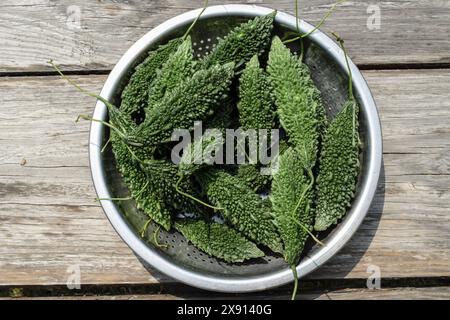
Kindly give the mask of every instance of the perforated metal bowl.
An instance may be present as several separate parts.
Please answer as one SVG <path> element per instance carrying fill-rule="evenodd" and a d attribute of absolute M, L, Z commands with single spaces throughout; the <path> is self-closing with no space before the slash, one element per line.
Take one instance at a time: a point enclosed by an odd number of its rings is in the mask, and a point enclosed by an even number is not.
<path fill-rule="evenodd" d="M 103 209 L 114 228 L 131 249 L 147 263 L 164 273 L 178 280 L 193 286 L 209 290 L 224 292 L 248 292 L 268 289 L 288 283 L 293 280 L 292 273 L 279 255 L 268 255 L 264 258 L 241 264 L 228 264 L 210 257 L 200 252 L 191 245 L 177 232 L 159 232 L 159 243 L 168 244 L 167 248 L 159 248 L 153 244 L 151 235 L 155 228 L 151 224 L 144 240 L 138 233 L 147 219 L 144 214 L 137 210 L 133 201 L 120 202 L 102 201 Z M 325 246 L 320 248 L 311 243 L 297 268 L 300 278 L 321 266 L 343 247 L 360 225 L 368 210 L 375 193 L 381 168 L 382 144 L 379 120 L 374 100 L 362 75 L 354 64 L 350 63 L 353 74 L 354 90 L 361 107 L 361 135 L 363 144 L 362 165 L 357 194 L 351 209 L 341 223 L 323 239 Z M 305 62 L 309 65 L 314 80 L 321 92 L 330 117 L 334 116 L 342 105 L 347 96 L 347 72 L 343 53 L 333 41 L 321 32 L 315 31 L 305 42 Z M 133 45 L 120 60 L 110 74 L 101 92 L 102 97 L 119 104 L 120 94 L 135 66 L 144 60 L 149 50 L 170 39 L 182 35 L 201 10 L 194 10 L 171 19 L 150 31 Z M 209 6 L 191 34 L 195 48 L 195 54 L 201 56 L 211 49 L 217 41 L 218 37 L 223 37 L 236 25 L 253 17 L 269 14 L 273 9 L 246 5 Z M 120 197 L 128 193 L 115 167 L 114 158 L 109 150 L 102 155 L 101 148 L 109 133 L 103 125 L 93 122 L 91 126 L 89 150 L 92 175 L 96 191 L 100 198 Z M 288 32 L 295 30 L 295 17 L 279 12 L 276 17 L 276 34 L 282 37 Z M 107 110 L 103 103 L 97 102 L 93 118 L 107 119 Z M 300 25 L 301 31 L 305 33 L 312 30 L 312 26 L 302 21 Z"/>

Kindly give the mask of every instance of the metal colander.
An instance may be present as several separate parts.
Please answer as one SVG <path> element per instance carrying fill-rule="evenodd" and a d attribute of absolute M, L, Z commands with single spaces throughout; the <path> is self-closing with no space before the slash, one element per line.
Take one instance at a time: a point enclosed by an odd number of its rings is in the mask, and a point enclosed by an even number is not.
<path fill-rule="evenodd" d="M 205 254 L 186 241 L 182 235 L 175 231 L 168 232 L 161 230 L 155 233 L 157 227 L 151 223 L 142 239 L 140 232 L 148 219 L 146 215 L 135 207 L 134 200 L 119 202 L 101 201 L 105 212 L 116 230 L 124 240 L 144 261 L 170 276 L 189 284 L 206 289 L 227 292 L 247 292 L 271 288 L 292 281 L 291 271 L 280 255 L 267 252 L 266 257 L 239 264 L 229 264 Z M 354 90 L 361 106 L 361 136 L 363 147 L 361 163 L 362 169 L 359 179 L 357 195 L 352 208 L 342 223 L 329 233 L 319 235 L 326 247 L 318 247 L 312 242 L 308 243 L 298 270 L 300 277 L 317 268 L 339 250 L 356 230 L 367 212 L 375 191 L 381 164 L 381 134 L 376 108 L 369 90 L 358 69 L 351 63 L 354 82 Z M 313 79 L 320 91 L 329 117 L 333 117 L 347 98 L 347 73 L 342 52 L 329 38 L 319 32 L 315 32 L 304 42 L 305 52 L 305 63 L 310 67 Z M 135 66 L 144 60 L 150 50 L 175 37 L 182 36 L 200 11 L 195 10 L 172 19 L 152 30 L 135 44 L 122 58 L 111 73 L 100 95 L 117 104 L 120 104 L 120 94 L 129 79 Z M 207 9 L 192 31 L 191 35 L 196 57 L 200 58 L 212 50 L 217 42 L 236 26 L 256 16 L 268 14 L 274 10 L 260 7 L 243 5 L 214 6 Z M 109 132 L 100 123 L 92 123 L 90 141 L 90 155 L 92 175 L 99 198 L 120 197 L 128 196 L 128 192 L 115 166 L 115 161 L 110 149 L 103 154 L 100 153 L 101 146 L 107 140 Z M 282 13 L 277 13 L 275 33 L 282 38 L 295 29 L 295 17 Z M 95 118 L 106 119 L 107 113 L 104 105 L 98 101 L 94 115 Z M 312 27 L 304 22 L 300 24 L 302 32 L 308 32 Z M 298 44 L 291 44 L 293 52 L 299 50 Z"/>

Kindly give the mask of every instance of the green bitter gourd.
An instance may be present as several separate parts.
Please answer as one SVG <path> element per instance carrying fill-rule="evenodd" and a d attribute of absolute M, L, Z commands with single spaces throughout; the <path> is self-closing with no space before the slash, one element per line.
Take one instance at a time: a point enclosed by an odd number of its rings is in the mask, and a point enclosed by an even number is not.
<path fill-rule="evenodd" d="M 314 84 L 310 76 L 309 68 L 291 53 L 290 49 L 286 47 L 278 37 L 275 37 L 272 42 L 272 46 L 269 55 L 268 68 L 269 78 L 274 89 L 275 101 L 281 125 L 286 131 L 292 144 L 300 155 L 303 168 L 310 172 L 316 163 L 320 134 L 320 126 L 322 122 L 325 114 L 324 107 L 320 98 L 320 93 Z"/>
<path fill-rule="evenodd" d="M 249 129 L 273 129 L 275 117 L 272 89 L 265 72 L 260 66 L 258 56 L 255 55 L 247 64 L 240 78 L 238 112 L 239 110 L 239 123 L 240 127 L 246 130 Z"/>
<path fill-rule="evenodd" d="M 272 192 L 270 196 L 273 210 L 274 222 L 283 241 L 284 247 L 283 255 L 287 263 L 291 266 L 296 266 L 298 262 L 306 241 L 309 235 L 301 226 L 305 227 L 312 230 L 314 218 L 314 213 L 310 208 L 312 204 L 312 190 L 308 189 L 309 185 L 309 180 L 305 177 L 300 158 L 295 149 L 289 148 L 279 157 L 279 168 L 273 178 L 272 187 Z"/>
<path fill-rule="evenodd" d="M 195 192 L 192 187 L 189 180 L 186 180 L 179 182 L 177 166 L 168 161 L 162 160 L 150 160 L 140 164 L 142 170 L 146 175 L 149 182 L 149 188 L 155 196 L 158 199 L 164 203 L 168 207 L 190 213 L 196 212 L 198 208 L 190 199 L 188 199 L 177 192 L 177 188 L 185 193 L 193 195 Z"/>
<path fill-rule="evenodd" d="M 345 49 L 343 45 L 343 41 L 340 37 L 336 36 L 344 52 L 349 72 L 349 96 L 342 109 L 336 116 L 331 123 L 325 135 L 320 157 L 319 166 L 319 171 L 316 189 L 317 197 L 315 230 L 319 231 L 323 231 L 335 223 L 345 215 L 346 211 L 355 195 L 357 178 L 359 170 L 359 147 L 360 141 L 358 129 L 359 125 L 358 115 L 359 113 L 359 106 L 353 94 L 352 79 L 352 75 Z"/>
<path fill-rule="evenodd" d="M 282 245 L 271 216 L 267 209 L 263 204 L 259 196 L 253 192 L 249 187 L 238 178 L 224 171 L 218 170 L 214 168 L 209 168 L 200 172 L 196 175 L 203 189 L 211 203 L 221 208 L 222 215 L 236 228 L 241 231 L 243 235 L 257 243 L 265 245 L 275 252 L 282 252 Z"/>
<path fill-rule="evenodd" d="M 163 45 L 159 46 L 156 50 L 150 52 L 148 56 L 141 64 L 137 66 L 127 85 L 124 89 L 121 96 L 122 100 L 120 107 L 121 111 L 126 114 L 131 116 L 135 113 L 144 111 L 148 105 L 148 96 L 150 85 L 153 82 L 157 75 L 157 70 L 161 68 L 164 63 L 176 52 L 183 40 L 182 38 L 176 38 Z"/>
<path fill-rule="evenodd" d="M 257 130 L 257 136 L 260 129 L 268 130 L 268 137 L 270 137 L 270 131 L 274 125 L 275 116 L 272 89 L 265 72 L 260 66 L 259 60 L 256 54 L 247 64 L 240 78 L 238 111 L 239 113 L 239 124 L 241 128 L 245 130 L 252 129 Z M 237 176 L 247 183 L 255 192 L 259 192 L 263 190 L 270 184 L 271 176 L 261 174 L 260 166 L 256 165 L 241 165 L 238 169 Z"/>
<path fill-rule="evenodd" d="M 155 106 L 146 116 L 145 120 L 133 133 L 131 139 L 134 141 L 150 147 L 169 141 L 175 129 L 192 129 L 195 121 L 203 121 L 213 114 L 221 104 L 225 100 L 230 88 L 232 78 L 234 74 L 234 64 L 230 63 L 222 66 L 217 65 L 207 70 L 202 70 L 198 71 L 190 78 L 187 81 L 183 82 L 168 94 L 159 102 Z"/>
<path fill-rule="evenodd" d="M 222 259 L 227 262 L 232 263 L 242 262 L 249 259 L 256 258 L 264 256 L 264 254 L 255 244 L 241 236 L 238 232 L 224 224 L 218 223 L 212 221 L 208 222 L 201 220 L 184 219 L 176 222 L 175 227 L 178 231 L 182 233 L 188 241 L 201 250 L 212 256 Z"/>
<path fill-rule="evenodd" d="M 239 165 L 236 176 L 244 182 L 245 182 L 247 186 L 251 188 L 255 192 L 262 192 L 266 190 L 270 185 L 272 179 L 271 175 L 263 175 L 259 166 L 253 165 Z"/>
<path fill-rule="evenodd" d="M 261 55 L 267 48 L 270 42 L 273 28 L 273 23 L 276 13 L 276 11 L 268 15 L 259 17 L 238 26 L 234 29 L 225 37 L 219 40 L 219 42 L 211 53 L 205 57 L 203 59 L 200 64 L 202 68 L 208 68 L 217 64 L 222 64 L 230 62 L 234 62 L 237 69 L 238 68 L 251 59 L 255 55 Z"/>
<path fill-rule="evenodd" d="M 317 198 L 315 231 L 324 231 L 330 226 L 337 223 L 338 219 L 342 218 L 346 214 L 346 209 L 350 206 L 356 190 L 356 180 L 359 169 L 358 122 L 357 120 L 358 110 L 358 106 L 355 100 L 350 99 L 344 105 L 342 110 L 331 123 L 326 133 L 320 158 L 319 165 L 319 174 L 317 180 Z"/>
<path fill-rule="evenodd" d="M 189 35 L 178 48 L 176 52 L 168 57 L 168 60 L 163 65 L 161 69 L 157 71 L 156 79 L 150 83 L 149 96 L 148 94 L 149 101 L 148 106 L 151 108 L 169 92 L 172 90 L 182 82 L 183 82 L 194 73 L 195 63 L 193 56 L 192 42 Z"/>
<path fill-rule="evenodd" d="M 143 211 L 154 221 L 163 227 L 167 230 L 170 230 L 172 223 L 172 219 L 170 211 L 161 202 L 158 196 L 155 195 L 148 182 L 147 176 L 141 169 L 136 161 L 131 154 L 129 149 L 123 139 L 117 135 L 113 130 L 111 133 L 111 140 L 113 152 L 115 156 L 117 167 L 122 175 L 123 179 L 136 203 L 136 206 Z"/>
<path fill-rule="evenodd" d="M 224 143 L 224 139 L 216 139 L 215 135 L 209 136 L 204 134 L 200 139 L 196 139 L 186 146 L 180 161 L 179 167 L 179 175 L 184 178 L 192 176 L 195 172 L 204 167 L 211 164 L 205 162 L 204 155 L 206 154 L 210 154 L 215 151 L 220 150 Z M 230 99 L 226 99 L 221 108 L 209 119 L 204 124 L 206 129 L 216 129 L 220 131 L 222 138 L 225 136 L 225 131 L 231 123 L 231 119 L 233 108 L 232 102 Z"/>

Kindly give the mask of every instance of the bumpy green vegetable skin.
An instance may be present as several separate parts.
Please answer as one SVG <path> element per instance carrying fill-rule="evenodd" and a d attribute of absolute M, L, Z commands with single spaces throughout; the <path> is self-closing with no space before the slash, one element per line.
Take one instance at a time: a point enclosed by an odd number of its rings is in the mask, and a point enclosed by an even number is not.
<path fill-rule="evenodd" d="M 266 16 L 258 17 L 240 25 L 230 32 L 225 38 L 221 39 L 213 51 L 202 60 L 201 65 L 204 68 L 208 68 L 213 65 L 231 62 L 235 62 L 237 68 L 248 61 L 255 55 L 261 55 L 267 48 L 270 42 L 273 27 L 273 23 L 276 12 L 275 12 Z"/>
<path fill-rule="evenodd" d="M 213 222 L 207 223 L 202 220 L 191 220 L 186 219 L 175 222 L 175 228 L 183 234 L 187 240 L 194 244 L 198 248 L 203 251 L 212 256 L 222 259 L 227 262 L 232 263 L 242 262 L 249 259 L 256 258 L 264 256 L 264 254 L 255 244 L 241 236 L 240 234 L 233 229 L 223 224 Z"/>
<path fill-rule="evenodd" d="M 210 202 L 216 206 L 224 209 L 221 212 L 225 218 L 233 224 L 243 235 L 257 243 L 265 245 L 275 252 L 282 252 L 282 246 L 275 226 L 269 213 L 266 209 L 258 195 L 253 192 L 238 178 L 224 171 L 211 169 L 204 172 L 199 173 L 199 181 L 205 191 Z"/>
<path fill-rule="evenodd" d="M 149 182 L 149 188 L 157 199 L 161 200 L 169 207 L 191 213 L 197 211 L 197 206 L 191 202 L 191 200 L 178 193 L 176 190 L 176 185 L 179 179 L 177 166 L 168 161 L 160 160 L 148 160 L 145 164 L 141 164 L 141 168 L 146 175 Z M 196 194 L 195 193 L 188 180 L 180 182 L 179 188 L 185 193 L 192 195 Z"/>
<path fill-rule="evenodd" d="M 279 161 L 279 169 L 273 178 L 271 200 L 272 204 L 274 220 L 284 244 L 284 249 L 283 254 L 287 263 L 292 266 L 297 264 L 309 234 L 304 229 L 300 227 L 299 223 L 308 228 L 312 229 L 314 220 L 314 213 L 310 209 L 312 201 L 312 191 L 309 187 L 309 180 L 305 177 L 300 158 L 294 149 L 290 148 L 281 155 Z"/>
<path fill-rule="evenodd" d="M 289 141 L 294 145 L 301 158 L 304 169 L 311 169 L 315 164 L 317 158 L 320 130 L 324 120 L 324 108 L 320 98 L 320 93 L 312 81 L 308 67 L 295 56 L 291 52 L 282 42 L 278 37 L 274 37 L 269 55 L 268 68 L 269 78 L 274 89 L 276 104 L 278 113 L 282 127 L 285 129 L 289 137 Z"/>
<path fill-rule="evenodd" d="M 243 181 L 249 187 L 255 192 L 261 192 L 267 189 L 270 185 L 272 176 L 270 175 L 262 175 L 261 170 L 258 166 L 252 165 L 240 165 L 237 172 L 237 177 Z"/>
<path fill-rule="evenodd" d="M 344 104 L 343 108 L 332 122 L 326 133 L 320 157 L 319 168 L 319 173 L 317 181 L 317 198 L 315 230 L 319 231 L 323 231 L 335 223 L 345 215 L 347 209 L 350 205 L 355 193 L 356 187 L 356 183 L 359 170 L 359 161 L 358 106 L 354 99 L 351 99 Z"/>
<path fill-rule="evenodd" d="M 151 187 L 151 181 L 148 182 L 146 174 L 141 170 L 139 166 L 134 160 L 123 140 L 113 131 L 111 133 L 111 142 L 117 165 L 122 177 L 130 192 L 132 197 L 136 202 L 136 206 L 145 212 L 149 217 L 151 219 L 162 226 L 165 230 L 170 230 L 172 223 L 171 215 L 164 203 L 153 191 Z"/>
<path fill-rule="evenodd" d="M 163 65 L 161 69 L 157 71 L 156 79 L 151 83 L 149 93 L 149 102 L 148 104 L 150 108 L 164 97 L 166 93 L 171 91 L 178 85 L 183 82 L 194 73 L 195 62 L 193 59 L 193 52 L 191 39 L 189 35 L 178 48 L 178 49 L 174 54 L 169 56 L 167 61 Z"/>
<path fill-rule="evenodd" d="M 232 78 L 234 74 L 234 64 L 230 63 L 223 66 L 215 66 L 208 70 L 201 70 L 197 72 L 189 79 L 178 86 L 168 94 L 147 114 L 144 122 L 137 128 L 133 134 L 134 141 L 139 142 L 147 146 L 154 146 L 169 141 L 175 129 L 189 129 L 193 127 L 195 121 L 203 121 L 213 114 L 225 99 L 230 87 Z"/>
<path fill-rule="evenodd" d="M 224 143 L 224 139 L 215 140 L 215 134 L 209 136 L 204 134 L 203 139 L 192 141 L 185 149 L 179 165 L 179 174 L 184 177 L 192 176 L 198 170 L 210 164 L 204 162 L 204 155 L 220 149 Z M 231 122 L 231 114 L 233 110 L 232 101 L 228 100 L 223 103 L 223 107 L 220 107 L 212 117 L 205 122 L 205 129 L 215 129 L 219 130 L 223 138 L 225 135 L 225 129 L 228 128 Z"/>
<path fill-rule="evenodd" d="M 273 128 L 275 115 L 274 108 L 274 104 L 272 92 L 272 88 L 268 81 L 267 76 L 264 70 L 260 68 L 260 64 L 257 56 L 254 56 L 247 64 L 240 79 L 239 96 L 240 100 L 238 104 L 239 118 L 240 127 L 246 130 L 249 129 L 267 129 L 269 130 Z"/>
<path fill-rule="evenodd" d="M 247 64 L 240 79 L 238 111 L 239 111 L 239 124 L 241 128 L 245 130 L 252 129 L 258 130 L 263 129 L 271 130 L 274 125 L 275 116 L 272 89 L 265 72 L 260 66 L 258 56 L 255 55 Z M 245 182 L 254 192 L 259 192 L 267 188 L 271 180 L 271 176 L 266 175 L 262 175 L 259 166 L 253 165 L 239 166 L 237 176 Z"/>
<path fill-rule="evenodd" d="M 136 112 L 142 111 L 147 107 L 148 101 L 148 93 L 150 85 L 156 77 L 158 69 L 162 67 L 163 63 L 167 61 L 169 57 L 175 53 L 183 40 L 181 38 L 177 38 L 172 40 L 166 44 L 159 47 L 154 51 L 150 52 L 148 57 L 141 64 L 137 66 L 133 75 L 132 75 L 128 84 L 124 89 L 122 93 L 122 100 L 120 110 L 126 114 L 131 115 Z"/>

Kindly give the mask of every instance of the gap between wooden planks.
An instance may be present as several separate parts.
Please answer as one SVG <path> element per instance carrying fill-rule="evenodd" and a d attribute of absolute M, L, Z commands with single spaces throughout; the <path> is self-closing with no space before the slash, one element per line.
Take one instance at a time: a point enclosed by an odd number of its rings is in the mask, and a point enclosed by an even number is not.
<path fill-rule="evenodd" d="M 170 18 L 190 10 L 202 7 L 204 0 L 101 1 L 73 0 L 52 1 L 44 0 L 35 0 L 31 3 L 25 1 L 9 0 L 1 0 L 0 8 L 0 73 L 16 72 L 47 71 L 51 70 L 46 61 L 52 58 L 66 70 L 110 70 L 127 49 L 148 31 Z M 390 64 L 427 64 L 446 65 L 450 64 L 450 39 L 449 35 L 450 1 L 445 0 L 427 1 L 416 0 L 408 1 L 348 1 L 340 6 L 321 29 L 326 32 L 337 31 L 346 41 L 347 48 L 355 62 L 366 66 Z M 313 1 L 300 1 L 300 18 L 316 25 L 337 0 L 315 0 Z M 211 0 L 210 5 L 235 3 L 259 5 L 293 13 L 295 0 L 238 1 L 234 0 Z M 379 29 L 375 15 L 379 9 Z"/>
<path fill-rule="evenodd" d="M 174 281 L 155 271 L 148 272 L 114 231 L 96 202 L 88 165 L 87 145 L 89 124 L 85 122 L 75 124 L 74 120 L 79 113 L 92 113 L 95 101 L 78 93 L 64 81 L 56 77 L 25 77 L 21 78 L 0 78 L 0 285 L 37 285 L 66 284 L 69 266 L 78 265 L 81 269 L 81 282 L 88 284 L 166 283 Z M 359 230 L 346 247 L 330 261 L 308 278 L 315 279 L 366 278 L 369 265 L 379 266 L 383 278 L 412 277 L 450 277 L 450 166 L 450 91 L 450 70 L 404 70 L 400 71 L 368 71 L 364 72 L 378 104 L 384 133 L 384 160 L 385 178 L 381 179 L 378 193 L 368 216 Z M 91 90 L 99 91 L 106 76 L 90 76 L 72 76 L 75 80 Z"/>
<path fill-rule="evenodd" d="M 397 300 L 450 300 L 450 287 L 430 287 L 428 288 L 394 288 L 373 290 L 365 289 L 345 289 L 326 291 L 319 291 L 306 293 L 301 292 L 297 295 L 297 299 L 302 300 Z M 9 298 L 0 298 L 0 300 L 27 300 L 31 299 L 36 300 L 74 300 L 72 299 L 81 300 L 182 300 L 186 299 L 193 300 L 218 299 L 222 300 L 224 296 L 208 295 L 207 299 L 205 295 L 182 294 L 176 293 L 174 294 L 135 294 L 113 295 L 86 295 L 49 297 L 31 297 Z M 258 301 L 271 300 L 289 300 L 291 296 L 287 294 L 282 295 L 278 294 L 269 295 L 263 294 L 252 294 L 244 296 L 246 299 Z M 241 300 L 241 295 L 227 295 L 225 299 L 232 300 Z"/>

